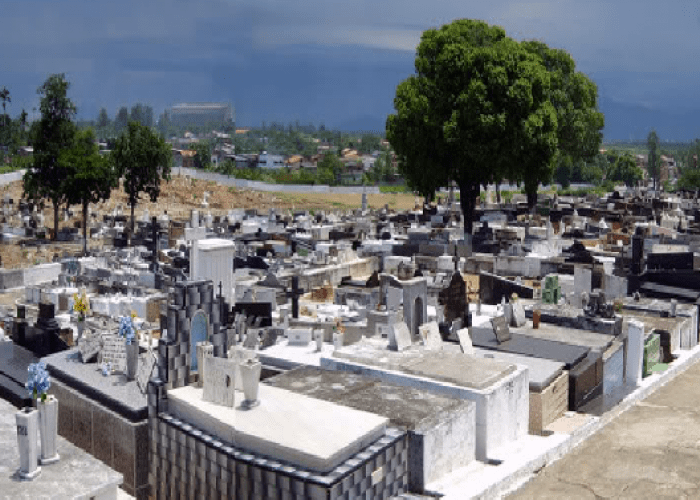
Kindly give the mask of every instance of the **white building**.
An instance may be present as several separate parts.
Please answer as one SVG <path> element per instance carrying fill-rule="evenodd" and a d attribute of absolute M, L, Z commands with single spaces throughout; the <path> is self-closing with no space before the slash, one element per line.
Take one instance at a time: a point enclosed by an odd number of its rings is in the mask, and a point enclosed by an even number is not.
<path fill-rule="evenodd" d="M 275 169 L 284 168 L 285 164 L 283 156 L 279 155 L 268 154 L 265 150 L 263 153 L 259 155 L 258 164 L 259 168 Z"/>

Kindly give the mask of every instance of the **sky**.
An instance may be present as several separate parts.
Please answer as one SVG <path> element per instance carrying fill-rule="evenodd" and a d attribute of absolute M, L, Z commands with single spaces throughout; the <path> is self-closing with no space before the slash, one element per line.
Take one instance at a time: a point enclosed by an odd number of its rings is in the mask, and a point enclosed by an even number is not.
<path fill-rule="evenodd" d="M 0 12 L 0 84 L 10 91 L 9 115 L 39 108 L 36 90 L 51 73 L 64 73 L 71 84 L 69 92 L 81 119 L 95 119 L 103 106 L 113 118 L 119 108 L 141 102 L 151 105 L 157 113 L 177 102 L 228 101 L 235 107 L 237 126 L 258 126 L 264 121 L 312 123 L 347 130 L 384 130 L 386 116 L 392 112 L 396 85 L 414 73 L 415 50 L 422 32 L 462 18 L 477 19 L 503 27 L 516 40 L 535 39 L 570 52 L 580 70 L 598 84 L 600 109 L 605 115 L 605 141 L 643 140 L 654 127 L 662 140 L 687 141 L 700 137 L 700 67 L 700 4 L 695 1 L 597 0 L 530 1 L 526 0 L 374 0 L 122 0 L 118 2 L 96 2 L 85 0 L 3 0 Z"/>

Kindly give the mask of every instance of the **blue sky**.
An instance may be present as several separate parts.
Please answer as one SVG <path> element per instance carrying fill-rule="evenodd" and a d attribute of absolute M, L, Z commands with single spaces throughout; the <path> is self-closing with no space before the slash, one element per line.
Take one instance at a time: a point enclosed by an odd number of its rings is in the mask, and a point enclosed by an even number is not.
<path fill-rule="evenodd" d="M 8 112 L 14 116 L 38 106 L 37 88 L 50 73 L 65 72 L 71 84 L 69 94 L 78 106 L 80 118 L 94 118 L 101 106 L 113 117 L 119 107 L 140 101 L 152 105 L 157 112 L 176 102 L 229 100 L 234 105 L 239 125 L 259 125 L 262 121 L 309 122 L 348 129 L 382 129 L 398 83 L 412 73 L 415 51 L 422 31 L 461 18 L 479 19 L 502 26 L 513 39 L 539 39 L 551 46 L 567 50 L 577 62 L 577 67 L 598 83 L 601 110 L 606 114 L 605 137 L 609 140 L 643 139 L 653 126 L 663 140 L 689 140 L 700 137 L 700 67 L 700 5 L 695 1 L 573 1 L 372 0 L 235 0 L 123 0 L 119 2 L 95 2 L 84 0 L 4 0 L 0 9 L 0 86 L 8 86 L 12 100 Z"/>

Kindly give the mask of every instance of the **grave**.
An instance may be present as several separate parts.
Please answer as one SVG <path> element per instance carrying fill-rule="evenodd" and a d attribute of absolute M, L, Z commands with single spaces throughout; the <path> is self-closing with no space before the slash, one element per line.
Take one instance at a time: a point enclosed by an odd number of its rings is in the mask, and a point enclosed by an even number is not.
<path fill-rule="evenodd" d="M 427 391 L 383 383 L 372 378 L 345 372 L 330 371 L 314 367 L 304 367 L 267 379 L 265 384 L 389 418 L 390 425 L 408 430 L 408 481 L 411 493 L 423 493 L 425 485 L 456 469 L 468 465 L 475 457 L 475 412 L 474 403 L 450 398 Z"/>
<path fill-rule="evenodd" d="M 334 370 L 342 370 L 378 378 L 389 383 L 420 389 L 426 389 L 439 394 L 460 399 L 474 401 L 476 405 L 476 458 L 483 461 L 498 458 L 493 455 L 499 448 L 518 439 L 527 432 L 528 404 L 527 369 L 498 361 L 481 359 L 459 353 L 411 350 L 398 353 L 386 350 L 381 343 L 366 340 L 334 352 L 333 358 L 321 358 L 321 367 Z"/>

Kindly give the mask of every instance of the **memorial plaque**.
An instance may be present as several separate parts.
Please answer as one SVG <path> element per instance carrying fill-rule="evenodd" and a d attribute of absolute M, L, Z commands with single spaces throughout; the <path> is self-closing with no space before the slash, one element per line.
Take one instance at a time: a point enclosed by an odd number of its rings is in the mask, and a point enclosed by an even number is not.
<path fill-rule="evenodd" d="M 87 363 L 93 361 L 102 348 L 102 338 L 98 335 L 93 335 L 89 336 L 84 336 L 79 340 L 78 349 L 81 355 L 81 359 L 83 363 Z"/>
<path fill-rule="evenodd" d="M 147 386 L 156 362 L 156 354 L 149 350 L 141 356 L 138 365 L 136 377 L 137 386 L 144 395 L 147 391 Z"/>
<path fill-rule="evenodd" d="M 205 342 L 208 341 L 208 321 L 205 313 L 198 311 L 194 316 L 191 323 L 190 332 L 191 370 L 194 371 L 198 371 L 198 363 L 196 346 L 201 342 Z"/>
<path fill-rule="evenodd" d="M 235 403 L 235 376 L 236 362 L 226 358 L 219 358 L 211 357 L 204 359 L 204 369 L 203 400 L 216 404 L 229 407 L 233 407 Z"/>
<path fill-rule="evenodd" d="M 459 341 L 460 346 L 462 353 L 470 355 L 474 354 L 472 341 L 467 328 L 457 330 L 457 334 Z"/>
<path fill-rule="evenodd" d="M 511 326 L 518 327 L 523 327 L 526 323 L 526 315 L 522 305 L 518 300 L 512 306 Z"/>
<path fill-rule="evenodd" d="M 103 342 L 101 363 L 110 363 L 113 371 L 125 371 L 126 367 L 126 342 L 125 338 L 114 335 L 103 335 Z"/>
<path fill-rule="evenodd" d="M 394 324 L 392 329 L 393 333 L 393 345 L 396 350 L 402 351 L 411 346 L 412 344 L 411 336 L 407 326 L 403 321 L 398 323 Z M 392 344 L 392 340 L 390 338 L 390 345 Z"/>
<path fill-rule="evenodd" d="M 499 344 L 509 341 L 511 338 L 511 334 L 509 330 L 508 323 L 505 317 L 501 316 L 490 319 L 491 321 L 494 333 Z"/>
<path fill-rule="evenodd" d="M 423 340 L 426 349 L 431 350 L 442 350 L 443 344 L 442 338 L 440 335 L 439 328 L 437 323 L 434 321 L 420 326 L 419 331 Z"/>

